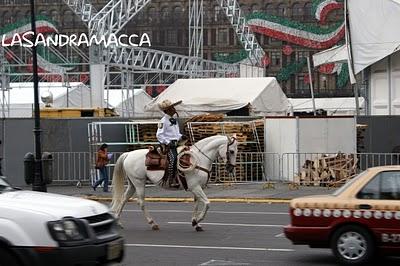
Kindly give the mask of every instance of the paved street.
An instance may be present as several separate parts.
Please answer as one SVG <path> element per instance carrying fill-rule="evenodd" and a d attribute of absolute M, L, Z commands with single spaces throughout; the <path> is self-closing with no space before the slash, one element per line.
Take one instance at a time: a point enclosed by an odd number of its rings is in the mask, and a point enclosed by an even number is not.
<path fill-rule="evenodd" d="M 153 217 L 160 225 L 161 231 L 152 231 L 146 223 L 142 214 L 135 203 L 129 203 L 125 208 L 121 220 L 124 226 L 123 232 L 126 242 L 126 255 L 122 265 L 237 265 L 337 265 L 335 259 L 329 250 L 319 249 L 311 249 L 306 246 L 294 246 L 282 235 L 282 226 L 289 222 L 286 204 L 256 204 L 234 203 L 212 203 L 208 215 L 202 225 L 206 232 L 195 232 L 190 223 L 192 203 L 147 203 Z M 385 265 L 400 265 L 400 258 L 389 258 L 384 261 Z"/>

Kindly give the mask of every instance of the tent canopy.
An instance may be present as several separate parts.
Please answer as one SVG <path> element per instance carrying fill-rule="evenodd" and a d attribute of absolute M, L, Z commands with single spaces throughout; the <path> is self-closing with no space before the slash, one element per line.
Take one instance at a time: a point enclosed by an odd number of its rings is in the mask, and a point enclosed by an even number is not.
<path fill-rule="evenodd" d="M 142 89 L 134 89 L 134 96 L 131 91 L 129 95 L 127 95 L 127 90 L 115 89 L 104 92 L 104 99 L 108 100 L 108 106 L 115 109 L 120 116 L 125 117 L 161 117 L 162 115 L 161 111 L 158 110 L 153 112 L 145 112 L 145 105 L 149 103 L 153 98 Z"/>
<path fill-rule="evenodd" d="M 356 108 L 355 99 L 351 97 L 340 97 L 338 98 L 315 98 L 315 103 L 316 109 L 322 109 L 326 110 L 330 114 L 336 114 L 340 115 L 347 114 L 356 114 Z M 292 107 L 293 112 L 309 112 L 313 111 L 313 106 L 311 98 L 290 98 L 288 99 Z M 359 106 L 362 110 L 365 106 L 365 101 L 363 97 L 359 97 Z"/>
<path fill-rule="evenodd" d="M 43 95 L 43 93 L 49 91 L 53 96 L 53 103 L 50 105 L 55 108 L 64 108 L 68 107 L 77 108 L 91 108 L 91 92 L 89 87 L 79 82 L 70 83 L 70 88 L 66 88 L 65 83 L 54 82 L 56 83 L 41 82 L 39 85 L 39 95 Z M 106 101 L 103 106 L 107 106 L 110 108 L 114 108 L 121 116 L 128 117 L 160 117 L 162 112 L 144 113 L 144 105 L 151 101 L 153 99 L 142 89 L 135 90 L 134 104 L 132 100 L 132 95 L 126 95 L 127 90 L 113 89 L 114 90 L 104 91 L 104 99 L 108 99 L 108 106 Z M 9 100 L 10 110 L 9 117 L 32 117 L 34 97 L 33 83 L 10 83 L 10 95 Z M 39 101 L 42 108 L 44 104 L 39 96 Z"/>
<path fill-rule="evenodd" d="M 183 100 L 182 104 L 177 106 L 177 110 L 182 114 L 187 116 L 211 112 L 221 112 L 225 113 L 230 111 L 237 110 L 244 107 L 249 106 L 252 115 L 286 114 L 289 104 L 286 97 L 275 78 L 271 77 L 266 77 L 262 78 L 225 78 L 203 79 L 180 79 L 175 82 L 145 107 L 147 111 L 153 111 L 158 110 L 158 104 L 167 98 L 173 102 Z"/>
<path fill-rule="evenodd" d="M 352 51 L 352 56 L 354 67 L 354 74 L 358 73 L 370 65 L 397 51 L 400 45 L 400 5 L 399 1 L 393 0 L 348 0 L 348 7 L 350 27 L 350 43 Z"/>

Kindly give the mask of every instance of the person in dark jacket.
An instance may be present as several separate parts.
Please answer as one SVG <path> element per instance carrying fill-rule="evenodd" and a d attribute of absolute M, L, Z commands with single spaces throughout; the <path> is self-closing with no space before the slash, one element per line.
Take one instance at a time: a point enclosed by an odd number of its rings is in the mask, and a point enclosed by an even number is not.
<path fill-rule="evenodd" d="M 98 169 L 100 174 L 100 178 L 96 181 L 94 185 L 92 186 L 94 190 L 102 183 L 103 183 L 103 190 L 104 192 L 108 192 L 109 179 L 107 170 L 106 166 L 109 162 L 108 151 L 108 145 L 104 143 L 100 147 L 97 153 L 96 164 L 96 169 Z"/>

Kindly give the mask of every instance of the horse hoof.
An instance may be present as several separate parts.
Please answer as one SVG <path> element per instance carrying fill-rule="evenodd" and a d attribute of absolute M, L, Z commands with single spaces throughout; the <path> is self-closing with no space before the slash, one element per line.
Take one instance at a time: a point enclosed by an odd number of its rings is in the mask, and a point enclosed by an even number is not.
<path fill-rule="evenodd" d="M 153 224 L 152 226 L 152 230 L 155 231 L 156 231 L 160 230 L 159 226 L 157 224 Z"/>
<path fill-rule="evenodd" d="M 197 228 L 195 228 L 197 232 L 203 232 L 204 231 L 202 227 L 198 226 L 195 227 Z"/>
<path fill-rule="evenodd" d="M 196 220 L 193 219 L 192 222 L 192 226 L 196 226 L 198 224 Z"/>

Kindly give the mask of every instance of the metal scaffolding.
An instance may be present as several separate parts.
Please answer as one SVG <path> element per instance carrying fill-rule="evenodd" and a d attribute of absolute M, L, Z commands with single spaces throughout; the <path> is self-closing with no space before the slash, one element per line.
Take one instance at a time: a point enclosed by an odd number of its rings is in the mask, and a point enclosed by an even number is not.
<path fill-rule="evenodd" d="M 45 47 L 38 58 L 39 67 L 45 71 L 41 76 L 41 80 L 53 80 L 66 81 L 88 81 L 94 68 L 97 74 L 92 77 L 101 77 L 102 81 L 96 80 L 93 92 L 100 84 L 99 96 L 103 90 L 118 88 L 123 90 L 123 101 L 131 99 L 123 108 L 124 113 L 133 114 L 133 88 L 156 84 L 163 85 L 170 84 L 178 78 L 202 78 L 235 77 L 240 76 L 240 65 L 217 62 L 203 59 L 203 17 L 204 13 L 203 0 L 189 0 L 189 56 L 182 55 L 141 47 L 119 47 L 113 44 L 107 47 L 101 46 L 91 46 L 89 54 L 75 46 L 66 46 L 61 48 Z M 78 17 L 88 26 L 89 38 L 93 36 L 103 36 L 107 38 L 112 34 L 117 33 L 152 0 L 111 0 L 98 11 L 89 0 L 63 0 Z M 234 29 L 239 40 L 248 54 L 248 60 L 244 62 L 253 66 L 261 66 L 264 53 L 241 13 L 238 1 L 234 0 L 217 0 Z M 25 47 L 13 48 L 5 47 L 3 53 L 10 62 L 6 69 L 17 69 L 7 76 L 12 82 L 32 80 L 29 73 L 17 73 L 30 66 L 31 50 Z M 1 73 L 7 73 L 4 65 Z M 88 66 L 91 70 L 90 72 L 84 71 Z"/>

